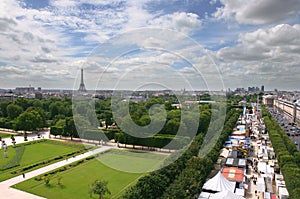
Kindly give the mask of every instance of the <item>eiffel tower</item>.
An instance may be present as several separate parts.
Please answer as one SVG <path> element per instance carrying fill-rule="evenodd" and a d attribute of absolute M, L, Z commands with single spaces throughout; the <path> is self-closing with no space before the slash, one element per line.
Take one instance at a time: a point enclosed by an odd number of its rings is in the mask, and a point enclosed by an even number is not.
<path fill-rule="evenodd" d="M 83 79 L 83 68 L 81 68 L 81 81 L 78 91 L 81 92 L 86 92 L 87 91 L 85 87 L 85 85 Z"/>

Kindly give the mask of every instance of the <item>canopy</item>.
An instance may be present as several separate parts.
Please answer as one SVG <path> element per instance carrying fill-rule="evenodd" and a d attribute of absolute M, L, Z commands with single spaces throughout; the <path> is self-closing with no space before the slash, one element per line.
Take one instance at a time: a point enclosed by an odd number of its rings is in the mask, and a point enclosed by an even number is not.
<path fill-rule="evenodd" d="M 207 181 L 202 188 L 202 189 L 206 190 L 217 191 L 223 191 L 228 190 L 232 192 L 234 192 L 235 188 L 235 182 L 231 182 L 226 179 L 222 174 L 220 171 L 215 175 L 215 176 Z"/>
<path fill-rule="evenodd" d="M 279 187 L 278 189 L 279 197 L 283 199 L 287 199 L 289 196 L 289 194 L 286 188 L 282 187 Z"/>
<path fill-rule="evenodd" d="M 245 191 L 242 187 L 242 189 L 240 188 L 236 188 L 235 193 L 236 195 L 243 196 L 245 195 Z M 245 185 L 246 185 L 246 184 L 245 183 Z"/>
<path fill-rule="evenodd" d="M 259 171 L 263 173 L 268 175 L 272 175 L 274 172 L 274 168 L 273 168 L 265 162 L 258 162 L 257 168 L 258 166 L 258 171 Z"/>
<path fill-rule="evenodd" d="M 239 142 L 241 143 L 250 144 L 250 139 L 248 138 L 244 138 L 246 139 L 241 139 Z"/>
<path fill-rule="evenodd" d="M 236 181 L 243 181 L 244 177 L 244 170 L 242 169 L 240 169 L 236 167 L 226 167 L 228 168 L 223 168 L 222 173 L 227 180 Z"/>
<path fill-rule="evenodd" d="M 265 182 L 263 177 L 258 177 L 257 182 L 257 191 L 261 192 L 265 192 L 266 188 L 265 186 Z"/>
<path fill-rule="evenodd" d="M 205 192 L 201 192 L 201 193 L 198 198 L 199 199 L 211 199 L 214 194 L 212 193 Z"/>
<path fill-rule="evenodd" d="M 246 135 L 245 134 L 247 133 L 245 131 L 239 130 L 240 131 L 236 131 L 232 132 L 232 136 Z"/>
<path fill-rule="evenodd" d="M 237 125 L 236 129 L 237 128 L 239 130 L 245 130 L 246 128 L 246 126 L 244 125 Z"/>
<path fill-rule="evenodd" d="M 219 192 L 215 194 L 210 198 L 215 199 L 230 199 L 228 198 L 233 199 L 245 199 L 245 198 L 234 193 L 230 191 L 226 190 L 226 191 Z"/>
<path fill-rule="evenodd" d="M 266 169 L 267 165 L 266 162 L 258 162 L 257 166 L 258 170 L 259 171 L 263 173 L 266 173 Z"/>
<path fill-rule="evenodd" d="M 235 135 L 233 136 L 232 134 L 231 138 L 242 139 L 246 138 L 245 137 L 245 135 L 237 135 L 239 136 Z"/>
<path fill-rule="evenodd" d="M 227 158 L 229 154 L 229 150 L 225 148 L 223 148 L 220 155 L 222 157 Z"/>
<path fill-rule="evenodd" d="M 246 167 L 246 159 L 234 158 L 227 158 L 226 161 L 225 165 L 226 164 L 228 166 L 242 167 Z"/>

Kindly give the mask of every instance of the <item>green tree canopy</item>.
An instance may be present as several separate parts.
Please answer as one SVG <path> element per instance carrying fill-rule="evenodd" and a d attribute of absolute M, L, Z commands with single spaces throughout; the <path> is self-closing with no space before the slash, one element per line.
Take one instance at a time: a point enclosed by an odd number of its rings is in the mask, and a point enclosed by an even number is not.
<path fill-rule="evenodd" d="M 90 195 L 91 198 L 92 194 L 94 194 L 99 195 L 99 199 L 102 199 L 105 194 L 111 194 L 111 193 L 108 188 L 107 186 L 108 182 L 106 181 L 96 180 L 91 186 L 89 191 Z"/>
<path fill-rule="evenodd" d="M 9 104 L 7 107 L 7 114 L 9 118 L 10 119 L 14 119 L 18 117 L 23 111 L 23 108 L 21 106 L 14 104 Z"/>
<path fill-rule="evenodd" d="M 14 128 L 16 130 L 33 131 L 38 129 L 36 128 L 41 128 L 43 124 L 42 118 L 41 117 L 37 111 L 33 110 L 31 111 L 26 111 L 21 114 L 16 118 Z"/>

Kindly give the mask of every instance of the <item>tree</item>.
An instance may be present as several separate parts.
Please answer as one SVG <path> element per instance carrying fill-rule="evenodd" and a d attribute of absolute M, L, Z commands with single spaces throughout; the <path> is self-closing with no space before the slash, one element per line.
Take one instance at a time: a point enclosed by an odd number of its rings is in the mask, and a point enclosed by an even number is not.
<path fill-rule="evenodd" d="M 62 135 L 66 136 L 70 136 L 72 141 L 73 137 L 78 137 L 78 135 L 74 119 L 73 117 L 69 117 L 67 118 L 66 119 L 66 125 L 64 129 L 64 134 Z"/>
<path fill-rule="evenodd" d="M 24 132 L 24 140 L 27 141 L 27 136 L 26 131 L 34 131 L 38 129 L 36 128 L 41 128 L 43 124 L 42 118 L 41 117 L 38 112 L 33 110 L 34 111 L 26 111 L 19 115 L 16 119 L 14 127 L 14 130 L 23 130 Z"/>
<path fill-rule="evenodd" d="M 43 179 L 46 186 L 49 186 L 50 182 L 50 177 L 48 176 L 44 176 Z"/>
<path fill-rule="evenodd" d="M 106 181 L 95 180 L 93 184 L 90 187 L 89 193 L 91 198 L 93 193 L 94 194 L 99 195 L 99 199 L 103 199 L 103 196 L 106 194 L 111 194 L 111 193 L 108 188 L 107 186 L 108 182 Z"/>
<path fill-rule="evenodd" d="M 30 107 L 25 111 L 31 111 L 36 110 L 34 111 L 38 112 L 42 119 L 42 122 L 43 126 L 47 126 L 47 121 L 46 123 L 47 118 L 46 114 L 44 110 L 45 109 L 43 109 L 40 107 Z"/>
<path fill-rule="evenodd" d="M 11 104 L 7 106 L 7 114 L 9 118 L 10 119 L 14 119 L 18 117 L 23 111 L 22 107 L 18 105 L 15 104 Z"/>
<path fill-rule="evenodd" d="M 55 136 L 55 138 L 58 134 L 59 135 L 61 136 L 63 133 L 63 128 L 62 127 L 52 126 L 50 129 L 50 134 Z"/>
<path fill-rule="evenodd" d="M 7 101 L 0 102 L 0 111 L 1 117 L 7 117 L 7 107 L 11 102 L 7 100 Z"/>
<path fill-rule="evenodd" d="M 58 176 L 57 179 L 57 185 L 62 185 L 61 180 L 62 180 L 62 176 Z"/>
<path fill-rule="evenodd" d="M 22 98 L 18 98 L 15 100 L 15 104 L 20 106 L 24 109 L 22 110 L 26 110 L 29 106 L 30 108 L 30 99 Z"/>

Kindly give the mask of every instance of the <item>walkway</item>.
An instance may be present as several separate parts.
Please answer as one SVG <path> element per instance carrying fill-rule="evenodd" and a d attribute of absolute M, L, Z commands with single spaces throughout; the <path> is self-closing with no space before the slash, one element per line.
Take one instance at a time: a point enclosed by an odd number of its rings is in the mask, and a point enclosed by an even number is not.
<path fill-rule="evenodd" d="M 17 144 L 18 144 L 30 141 L 42 139 L 42 138 L 49 139 L 49 136 L 50 132 L 48 131 L 41 131 L 40 133 L 39 131 L 40 137 L 39 139 L 37 135 L 38 134 L 33 133 L 31 134 L 27 134 L 28 141 L 24 141 L 24 136 L 20 135 L 16 135 L 14 136 L 16 143 Z M 10 137 L 8 138 L 2 138 L 2 140 L 4 140 L 7 145 L 8 146 L 12 145 L 12 141 Z"/>
<path fill-rule="evenodd" d="M 95 154 L 103 152 L 113 148 L 124 150 L 133 150 L 146 152 L 159 154 L 170 155 L 171 153 L 167 151 L 154 151 L 142 150 L 126 148 L 121 148 L 117 147 L 115 143 L 108 142 L 106 145 L 92 151 L 87 152 L 71 158 L 41 168 L 27 173 L 25 173 L 25 178 L 21 175 L 7 180 L 0 183 L 0 198 L 19 199 L 43 199 L 45 198 L 35 195 L 19 190 L 10 187 L 19 183 L 42 174 L 69 164 L 85 158 Z M 28 134 L 28 141 L 24 141 L 24 136 L 14 136 L 17 144 L 21 143 L 41 139 L 35 134 Z M 49 131 L 43 131 L 45 132 L 40 132 L 41 138 L 50 139 L 69 142 L 72 141 L 69 139 L 61 139 L 50 137 Z M 4 138 L 7 145 L 12 145 L 11 138 Z M 94 145 L 95 143 L 83 140 L 84 144 Z M 75 142 L 76 139 L 73 140 Z"/>
<path fill-rule="evenodd" d="M 113 147 L 105 146 L 101 146 L 103 147 L 79 155 L 72 158 L 67 159 L 69 160 L 64 160 L 47 166 L 27 173 L 25 173 L 25 178 L 21 175 L 7 180 L 2 182 L 0 182 L 0 198 L 19 199 L 40 199 L 43 198 L 26 192 L 24 192 L 10 187 L 13 185 L 17 184 L 26 180 L 37 176 L 50 171 L 61 167 L 71 163 L 85 158 L 98 153 L 106 151 L 112 148 Z"/>
<path fill-rule="evenodd" d="M 245 198 L 250 199 L 257 199 L 257 195 L 259 194 L 255 194 L 255 192 L 257 189 L 257 184 L 254 184 L 253 180 L 251 180 L 251 182 L 249 184 L 249 188 L 246 195 L 247 197 Z M 255 153 L 256 154 L 257 154 L 258 148 L 256 141 L 255 139 L 255 141 L 251 140 L 251 144 L 253 145 L 254 149 L 254 151 L 252 157 L 256 157 Z M 253 168 L 250 164 L 249 166 L 250 172 L 250 176 L 255 176 L 253 177 L 257 178 L 259 177 L 257 173 L 255 173 Z"/>

